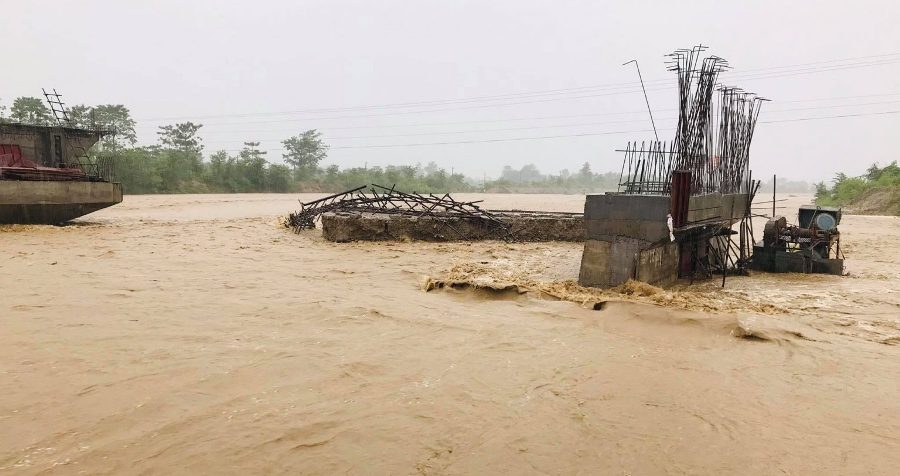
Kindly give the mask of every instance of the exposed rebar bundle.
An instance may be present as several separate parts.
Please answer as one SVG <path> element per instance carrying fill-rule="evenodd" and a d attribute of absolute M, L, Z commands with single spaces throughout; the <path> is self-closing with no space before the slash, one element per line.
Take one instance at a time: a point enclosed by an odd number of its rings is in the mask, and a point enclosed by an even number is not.
<path fill-rule="evenodd" d="M 728 68 L 727 61 L 715 56 L 701 58 L 701 54 L 706 48 L 701 46 L 697 46 L 689 50 L 677 50 L 668 56 L 672 58 L 668 70 L 676 72 L 679 89 L 679 115 L 675 139 L 676 158 L 675 169 L 691 171 L 691 185 L 692 193 L 709 193 L 715 184 L 710 179 L 715 167 L 711 160 L 713 111 L 712 102 L 718 74 Z"/>
<path fill-rule="evenodd" d="M 628 194 L 659 194 L 666 195 L 671 192 L 671 175 L 674 164 L 673 157 L 676 152 L 674 142 L 657 141 L 643 142 L 639 143 L 637 141 L 628 143 L 625 150 L 618 150 L 625 153 L 622 169 L 622 178 L 619 185 L 619 191 Z"/>
<path fill-rule="evenodd" d="M 744 178 L 749 176 L 749 150 L 762 102 L 767 100 L 750 93 L 744 92 L 739 88 L 721 86 L 719 90 L 720 94 L 720 107 L 715 154 L 712 159 L 717 162 L 710 180 L 717 184 L 721 193 L 748 193 L 748 181 Z"/>
<path fill-rule="evenodd" d="M 668 70 L 676 72 L 679 92 L 679 114 L 675 137 L 672 142 L 629 143 L 625 150 L 619 192 L 633 194 L 671 194 L 671 175 L 674 170 L 690 172 L 691 195 L 711 193 L 748 193 L 749 151 L 761 104 L 764 99 L 735 87 L 717 85 L 719 74 L 730 68 L 726 60 L 716 56 L 702 56 L 707 47 L 701 45 L 688 49 L 681 49 L 671 53 Z"/>

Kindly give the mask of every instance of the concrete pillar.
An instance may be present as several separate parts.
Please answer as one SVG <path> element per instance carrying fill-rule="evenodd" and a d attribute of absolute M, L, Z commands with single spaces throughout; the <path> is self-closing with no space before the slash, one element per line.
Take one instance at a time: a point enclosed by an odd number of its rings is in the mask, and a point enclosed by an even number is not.
<path fill-rule="evenodd" d="M 611 287 L 619 285 L 630 279 L 638 279 L 653 283 L 662 283 L 677 279 L 678 249 L 671 241 L 667 220 L 670 209 L 669 196 L 648 195 L 595 194 L 586 196 L 585 211 L 585 244 L 579 276 L 579 283 L 584 286 L 597 287 Z"/>

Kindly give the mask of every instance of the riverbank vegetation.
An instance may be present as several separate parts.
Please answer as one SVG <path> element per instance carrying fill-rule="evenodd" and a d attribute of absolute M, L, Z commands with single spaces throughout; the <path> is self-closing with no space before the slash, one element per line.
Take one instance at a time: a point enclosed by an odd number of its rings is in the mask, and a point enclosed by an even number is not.
<path fill-rule="evenodd" d="M 900 167 L 895 161 L 883 168 L 874 163 L 863 176 L 851 177 L 843 173 L 836 174 L 830 187 L 824 183 L 816 184 L 816 204 L 826 206 L 838 206 L 847 208 L 848 212 L 863 214 L 879 214 L 900 216 Z"/>

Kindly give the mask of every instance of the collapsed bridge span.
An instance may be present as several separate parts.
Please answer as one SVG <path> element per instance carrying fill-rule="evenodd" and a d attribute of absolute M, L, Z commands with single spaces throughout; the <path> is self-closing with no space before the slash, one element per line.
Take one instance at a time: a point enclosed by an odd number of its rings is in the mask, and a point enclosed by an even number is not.
<path fill-rule="evenodd" d="M 373 184 L 301 204 L 300 210 L 288 216 L 285 225 L 297 231 L 315 228 L 317 222 L 321 222 L 324 238 L 334 242 L 399 240 L 446 241 L 499 240 L 512 242 L 569 241 L 581 242 L 584 238 L 583 213 L 574 213 L 514 210 L 489 210 L 480 207 L 481 201 L 458 201 L 449 194 L 440 195 L 411 193 Z"/>

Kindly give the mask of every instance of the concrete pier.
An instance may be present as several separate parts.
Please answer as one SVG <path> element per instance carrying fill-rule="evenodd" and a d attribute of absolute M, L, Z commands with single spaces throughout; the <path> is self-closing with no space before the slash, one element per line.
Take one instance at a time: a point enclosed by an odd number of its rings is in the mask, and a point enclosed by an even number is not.
<path fill-rule="evenodd" d="M 406 240 L 429 241 L 450 241 L 490 239 L 501 239 L 483 220 L 464 217 L 453 217 L 415 216 L 380 213 L 344 213 L 326 213 L 322 215 L 323 236 L 326 240 L 337 242 Z M 583 216 L 577 213 L 528 212 L 495 212 L 494 216 L 510 226 L 512 240 L 529 242 L 550 241 L 584 241 Z"/>
<path fill-rule="evenodd" d="M 614 287 L 630 279 L 661 285 L 669 284 L 678 278 L 681 242 L 677 239 L 680 232 L 675 229 L 676 241 L 672 240 L 668 224 L 668 216 L 672 209 L 670 196 L 656 195 L 609 194 L 587 195 L 585 206 L 585 244 L 578 281 L 582 286 L 597 287 Z M 716 193 L 690 197 L 687 218 L 688 227 L 719 224 L 730 225 L 740 220 L 746 208 L 748 198 L 746 194 L 724 195 Z"/>
<path fill-rule="evenodd" d="M 34 181 L 0 180 L 0 224 L 59 224 L 122 202 L 122 184 L 109 182 L 67 181 Z"/>

